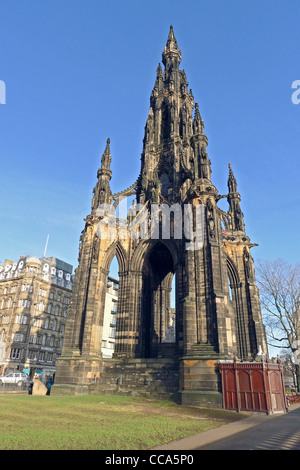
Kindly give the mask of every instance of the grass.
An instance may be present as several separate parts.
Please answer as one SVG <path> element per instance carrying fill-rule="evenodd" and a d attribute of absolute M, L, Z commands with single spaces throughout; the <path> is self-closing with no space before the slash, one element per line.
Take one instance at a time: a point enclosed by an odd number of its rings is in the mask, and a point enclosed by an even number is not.
<path fill-rule="evenodd" d="M 171 403 L 140 398 L 107 396 L 33 396 L 29 395 L 15 396 L 1 395 L 0 400 L 0 421 L 1 425 L 0 442 L 0 450 L 137 450 L 148 449 L 161 444 L 214 428 L 227 423 L 244 417 L 234 412 L 181 406 Z"/>

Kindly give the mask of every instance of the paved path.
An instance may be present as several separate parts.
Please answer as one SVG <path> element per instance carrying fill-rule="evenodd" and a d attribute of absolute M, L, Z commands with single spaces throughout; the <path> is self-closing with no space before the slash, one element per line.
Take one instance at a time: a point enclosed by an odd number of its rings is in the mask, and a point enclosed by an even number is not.
<path fill-rule="evenodd" d="M 153 450 L 300 450 L 300 404 L 291 406 L 287 414 L 276 414 L 272 415 L 260 414 L 253 415 L 240 421 L 221 426 L 218 428 L 208 431 L 163 445 L 157 447 Z"/>

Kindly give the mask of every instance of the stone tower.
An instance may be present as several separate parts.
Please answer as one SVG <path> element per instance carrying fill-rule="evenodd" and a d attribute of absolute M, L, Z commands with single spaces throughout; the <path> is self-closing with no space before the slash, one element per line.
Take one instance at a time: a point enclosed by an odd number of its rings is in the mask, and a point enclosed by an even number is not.
<path fill-rule="evenodd" d="M 158 64 L 154 86 L 150 99 L 150 108 L 145 127 L 140 175 L 130 188 L 113 195 L 110 188 L 111 170 L 111 155 L 109 138 L 102 158 L 92 202 L 91 214 L 85 219 L 85 227 L 80 237 L 79 265 L 76 271 L 72 303 L 69 311 L 62 356 L 57 366 L 56 381 L 52 393 L 132 393 L 149 396 L 173 398 L 180 403 L 203 404 L 221 407 L 222 399 L 218 361 L 224 359 L 252 360 L 260 347 L 266 352 L 266 343 L 250 248 L 254 246 L 246 234 L 236 179 L 229 164 L 228 195 L 221 195 L 211 181 L 211 162 L 206 151 L 208 143 L 199 109 L 189 88 L 185 71 L 180 69 L 181 55 L 172 26 L 162 56 L 163 67 Z M 110 265 L 115 255 L 118 261 L 120 282 L 115 351 L 112 359 L 103 359 L 101 347 L 106 286 Z M 114 210 L 126 197 L 133 195 L 135 199 L 126 216 L 115 220 Z M 218 207 L 218 201 L 226 196 L 230 207 L 226 213 Z M 175 316 L 171 306 L 171 286 L 175 275 Z"/>

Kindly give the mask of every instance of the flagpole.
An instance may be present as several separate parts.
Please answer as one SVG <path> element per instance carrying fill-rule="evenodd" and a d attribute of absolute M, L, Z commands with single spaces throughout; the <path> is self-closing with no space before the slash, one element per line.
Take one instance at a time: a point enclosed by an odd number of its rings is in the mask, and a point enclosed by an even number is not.
<path fill-rule="evenodd" d="M 46 253 L 49 239 L 49 234 L 48 234 L 46 243 L 44 253 L 43 259 L 44 258 L 46 257 Z"/>

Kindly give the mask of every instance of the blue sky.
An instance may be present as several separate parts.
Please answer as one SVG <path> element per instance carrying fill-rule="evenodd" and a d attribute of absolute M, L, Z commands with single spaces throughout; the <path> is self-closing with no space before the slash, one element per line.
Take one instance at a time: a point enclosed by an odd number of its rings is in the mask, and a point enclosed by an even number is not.
<path fill-rule="evenodd" d="M 0 151 L 1 171 L 0 198 L 0 261 L 7 259 L 17 260 L 23 254 L 42 256 L 48 234 L 50 235 L 47 254 L 62 259 L 76 267 L 80 233 L 84 226 L 84 217 L 89 214 L 93 187 L 107 137 L 111 140 L 113 178 L 111 184 L 114 193 L 127 187 L 135 181 L 139 173 L 143 134 L 157 66 L 172 23 L 182 55 L 181 68 L 185 69 L 188 81 L 200 109 L 209 143 L 208 153 L 212 163 L 212 180 L 222 195 L 227 193 L 228 162 L 232 163 L 241 196 L 247 232 L 253 242 L 260 245 L 252 249 L 252 257 L 271 260 L 281 257 L 290 263 L 299 262 L 299 198 L 300 105 L 294 105 L 291 100 L 293 80 L 300 79 L 300 2 L 296 0 L 191 1 L 165 0 L 140 1 L 102 0 L 45 0 L 10 1 L 0 0 L 0 79 L 6 84 L 6 105 L 0 105 Z"/>

